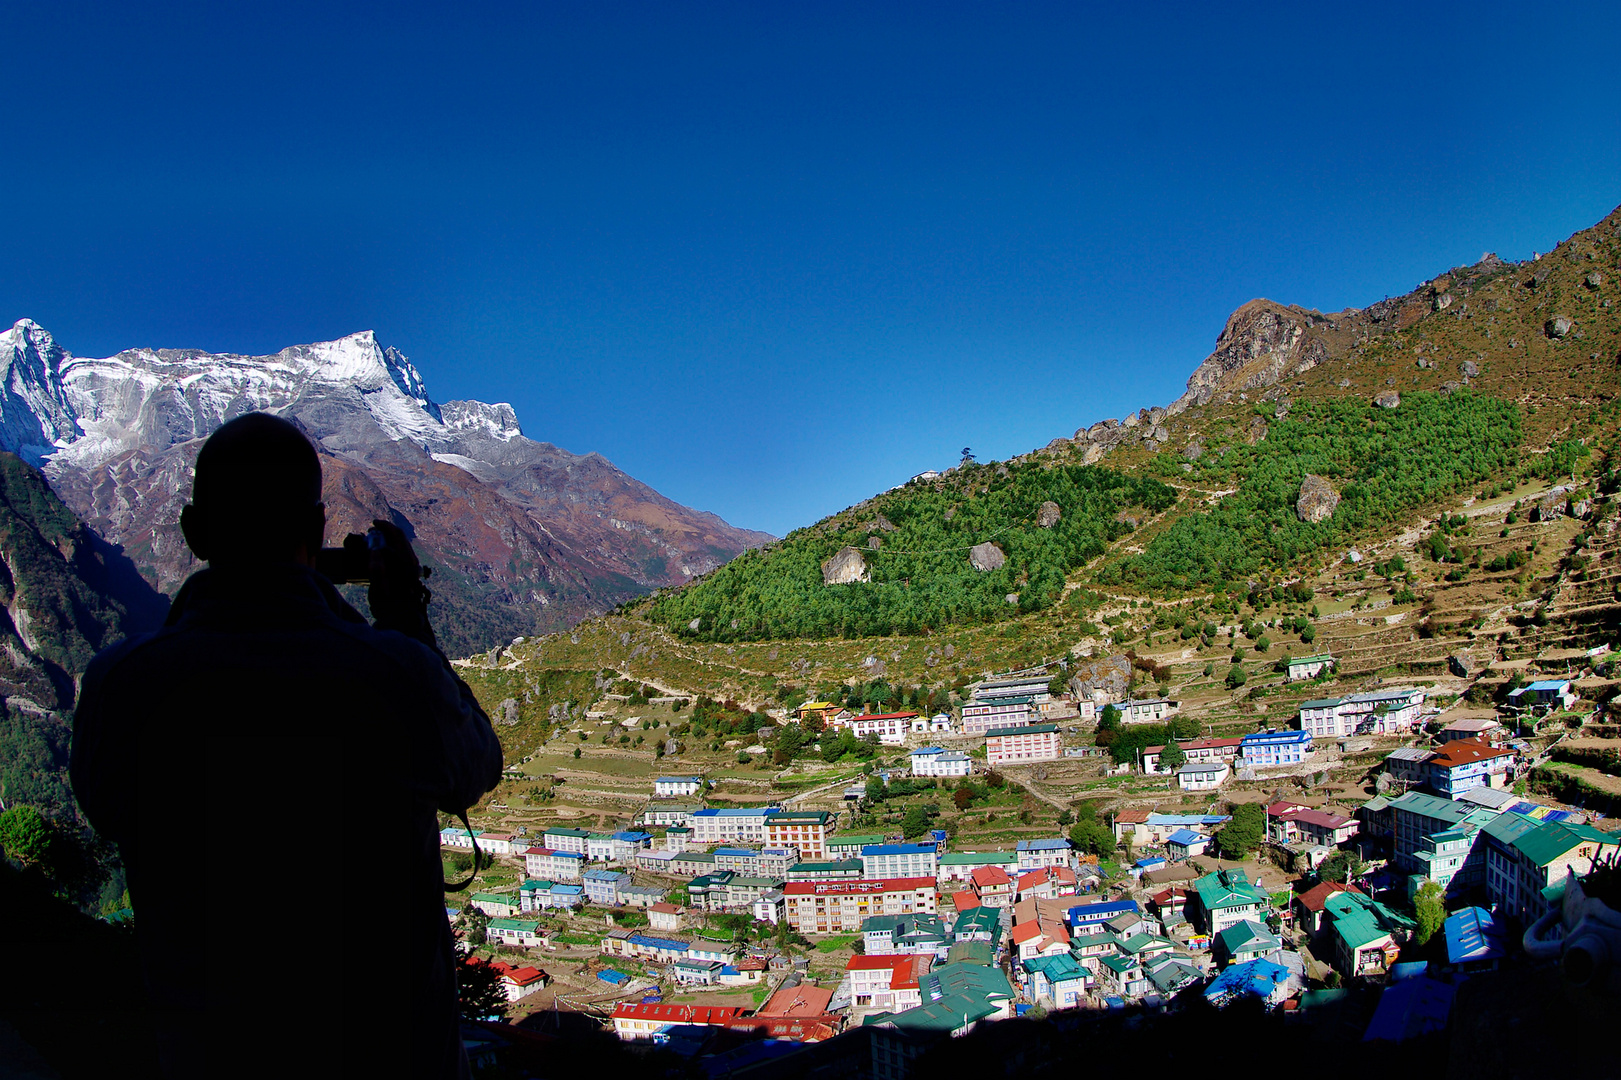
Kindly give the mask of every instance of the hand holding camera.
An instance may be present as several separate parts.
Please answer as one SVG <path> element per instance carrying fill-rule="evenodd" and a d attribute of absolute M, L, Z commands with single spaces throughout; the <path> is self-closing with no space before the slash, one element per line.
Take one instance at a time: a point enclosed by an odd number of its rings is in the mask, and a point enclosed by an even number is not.
<path fill-rule="evenodd" d="M 376 627 L 401 632 L 436 647 L 436 643 L 426 614 L 431 593 L 423 581 L 432 571 L 421 566 L 405 533 L 390 521 L 374 520 L 366 535 L 350 533 L 341 548 L 322 548 L 316 568 L 336 584 L 369 584 L 368 601 Z"/>

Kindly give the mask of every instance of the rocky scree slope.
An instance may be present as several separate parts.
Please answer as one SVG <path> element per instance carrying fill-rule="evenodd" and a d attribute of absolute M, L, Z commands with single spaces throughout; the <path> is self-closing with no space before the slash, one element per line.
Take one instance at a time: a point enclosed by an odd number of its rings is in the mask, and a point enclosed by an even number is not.
<path fill-rule="evenodd" d="M 513 637 L 564 627 L 652 588 L 677 584 L 771 538 L 675 503 L 620 471 L 598 454 L 577 455 L 525 437 L 511 406 L 470 401 L 434 403 L 414 365 L 394 349 L 380 347 L 371 331 L 258 357 L 167 349 L 131 349 L 106 358 L 79 358 L 64 350 L 45 329 L 24 318 L 0 336 L 0 445 L 43 467 L 54 489 L 94 530 L 127 552 L 154 587 L 170 593 L 196 566 L 178 531 L 178 512 L 189 493 L 192 464 L 203 439 L 225 420 L 258 409 L 293 418 L 308 431 L 324 458 L 330 543 L 380 517 L 404 526 L 435 573 L 436 623 L 450 652 L 473 652 Z"/>

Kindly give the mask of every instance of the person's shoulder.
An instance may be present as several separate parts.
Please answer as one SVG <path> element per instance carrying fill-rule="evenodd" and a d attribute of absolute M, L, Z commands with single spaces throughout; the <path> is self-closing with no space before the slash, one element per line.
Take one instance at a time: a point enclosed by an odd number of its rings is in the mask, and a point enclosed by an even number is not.
<path fill-rule="evenodd" d="M 365 622 L 355 623 L 338 621 L 332 624 L 332 629 L 350 641 L 354 646 L 372 651 L 382 661 L 412 673 L 427 674 L 437 677 L 449 675 L 446 662 L 440 654 L 426 645 L 398 631 L 375 628 Z"/>
<path fill-rule="evenodd" d="M 131 636 L 106 647 L 96 654 L 87 666 L 84 678 L 86 684 L 101 682 L 112 672 L 169 632 L 168 627 Z"/>

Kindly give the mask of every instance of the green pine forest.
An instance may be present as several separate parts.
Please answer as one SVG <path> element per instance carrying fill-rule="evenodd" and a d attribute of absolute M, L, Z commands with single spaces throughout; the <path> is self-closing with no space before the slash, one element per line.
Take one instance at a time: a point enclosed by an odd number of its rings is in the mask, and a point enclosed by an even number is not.
<path fill-rule="evenodd" d="M 1161 593 L 1227 588 L 1270 569 L 1293 567 L 1325 549 L 1349 543 L 1370 531 L 1399 523 L 1425 504 L 1457 493 L 1516 466 L 1522 437 L 1519 411 L 1513 404 L 1466 390 L 1449 394 L 1415 393 L 1402 396 L 1400 407 L 1388 410 L 1361 400 L 1343 398 L 1298 404 L 1287 418 L 1271 425 L 1262 443 L 1218 442 L 1201 455 L 1187 478 L 1210 490 L 1236 489 L 1208 511 L 1179 517 L 1138 555 L 1110 563 L 1097 575 L 1099 583 Z M 1331 517 L 1320 523 L 1302 522 L 1294 509 L 1306 474 L 1326 476 L 1342 496 Z"/>
<path fill-rule="evenodd" d="M 1134 530 L 1133 519 L 1153 517 L 1175 507 L 1185 486 L 1184 513 L 1154 533 L 1140 553 L 1108 557 L 1088 577 L 1096 585 L 1161 595 L 1223 589 L 1288 568 L 1409 517 L 1420 507 L 1516 469 L 1523 435 L 1518 408 L 1497 398 L 1462 389 L 1451 393 L 1410 393 L 1395 410 L 1348 398 L 1299 403 L 1254 445 L 1232 432 L 1213 436 L 1195 462 L 1164 452 L 1133 473 L 1097 466 L 1057 465 L 1039 459 L 964 466 L 939 483 L 914 482 L 742 556 L 682 590 L 659 594 L 649 606 L 648 616 L 679 634 L 712 642 L 924 633 L 947 625 L 982 624 L 1049 607 L 1062 597 L 1066 580 Z M 1294 508 L 1307 473 L 1326 476 L 1342 496 L 1331 518 L 1320 523 L 1301 522 Z M 824 586 L 821 564 L 845 545 L 863 551 L 871 581 Z M 972 569 L 967 549 L 988 540 L 1007 554 L 1006 566 L 986 573 Z M 1049 499 L 1060 507 L 1063 518 L 1050 529 L 1036 525 L 1038 507 Z M 1231 491 L 1205 510 L 1206 492 Z"/>

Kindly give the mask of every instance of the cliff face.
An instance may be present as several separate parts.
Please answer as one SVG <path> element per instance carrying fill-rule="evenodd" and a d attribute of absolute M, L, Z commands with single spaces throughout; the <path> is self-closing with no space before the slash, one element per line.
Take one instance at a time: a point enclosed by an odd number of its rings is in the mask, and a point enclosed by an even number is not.
<path fill-rule="evenodd" d="M 102 359 L 75 358 L 38 325 L 23 319 L 0 338 L 0 445 L 45 468 L 52 484 L 94 530 L 125 549 L 155 587 L 170 592 L 196 567 L 176 525 L 200 442 L 227 419 L 255 409 L 279 413 L 304 425 L 324 457 L 330 544 L 380 518 L 395 520 L 411 534 L 425 562 L 435 567 L 441 635 L 451 652 L 476 652 L 517 635 L 559 629 L 650 589 L 682 583 L 771 538 L 670 501 L 595 454 L 578 455 L 524 436 L 511 405 L 464 401 L 436 404 L 411 362 L 367 332 L 256 357 L 185 350 L 133 349 Z"/>
<path fill-rule="evenodd" d="M 1262 298 L 1246 303 L 1230 316 L 1211 354 L 1191 374 L 1186 393 L 1169 407 L 1170 414 L 1207 404 L 1220 392 L 1247 391 L 1275 385 L 1279 380 L 1312 369 L 1328 358 L 1329 351 L 1316 327 L 1334 328 L 1335 319 L 1294 307 L 1280 306 Z"/>

